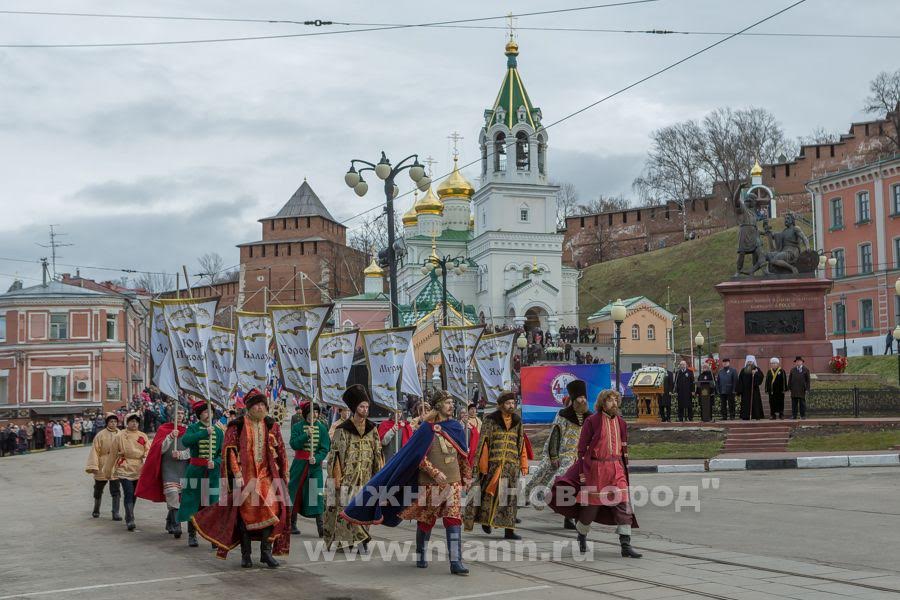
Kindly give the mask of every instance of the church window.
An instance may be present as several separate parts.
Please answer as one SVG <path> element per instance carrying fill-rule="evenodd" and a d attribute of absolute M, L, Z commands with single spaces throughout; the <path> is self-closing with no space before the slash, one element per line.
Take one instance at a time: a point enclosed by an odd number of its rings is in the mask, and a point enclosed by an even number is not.
<path fill-rule="evenodd" d="M 506 167 L 507 156 L 506 151 L 506 137 L 504 133 L 500 132 L 497 135 L 495 139 L 495 146 L 494 169 L 495 172 L 506 172 Z"/>
<path fill-rule="evenodd" d="M 653 324 L 649 324 L 647 328 L 647 339 L 650 340 L 654 340 L 656 339 L 655 332 L 655 327 Z"/>
<path fill-rule="evenodd" d="M 530 169 L 529 160 L 529 144 L 528 135 L 523 131 L 521 131 L 516 134 L 516 167 L 517 171 L 527 171 Z"/>
<path fill-rule="evenodd" d="M 640 326 L 637 324 L 633 324 L 631 330 L 631 336 L 632 340 L 640 340 Z"/>
<path fill-rule="evenodd" d="M 539 174 L 546 175 L 546 143 L 543 136 L 538 136 L 538 166 Z"/>
<path fill-rule="evenodd" d="M 520 214 L 520 219 L 519 217 L 520 222 L 529 222 L 529 208 L 525 203 L 519 208 Z"/>

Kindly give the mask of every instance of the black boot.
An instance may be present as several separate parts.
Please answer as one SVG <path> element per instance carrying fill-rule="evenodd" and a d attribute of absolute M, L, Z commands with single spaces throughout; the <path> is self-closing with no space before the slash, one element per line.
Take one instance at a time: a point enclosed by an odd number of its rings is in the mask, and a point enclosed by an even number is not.
<path fill-rule="evenodd" d="M 621 548 L 621 553 L 622 557 L 635 558 L 641 558 L 642 554 L 639 553 L 634 550 L 631 545 L 631 535 L 620 535 L 619 537 Z"/>
<path fill-rule="evenodd" d="M 240 533 L 241 566 L 243 568 L 249 568 L 253 566 L 251 555 L 251 547 L 250 534 L 246 529 L 242 527 Z"/>
<path fill-rule="evenodd" d="M 576 528 L 574 522 L 571 518 L 564 518 L 564 529 L 569 530 L 575 530 Z"/>
<path fill-rule="evenodd" d="M 416 568 L 427 568 L 428 564 L 426 552 L 427 546 L 431 533 L 430 531 L 426 532 L 417 527 L 416 530 Z"/>
<path fill-rule="evenodd" d="M 92 518 L 99 518 L 100 514 L 100 509 L 101 505 L 102 497 L 94 496 L 94 504 L 92 514 Z"/>
<path fill-rule="evenodd" d="M 587 535 L 579 533 L 577 536 L 578 547 L 580 552 L 583 553 L 587 552 Z"/>
<path fill-rule="evenodd" d="M 266 565 L 270 568 L 276 568 L 280 566 L 280 563 L 276 560 L 272 554 L 272 543 L 269 539 L 273 531 L 273 527 L 269 527 L 261 531 L 262 539 L 260 546 L 260 562 Z"/>
<path fill-rule="evenodd" d="M 297 535 L 301 533 L 297 525 L 298 515 L 295 513 L 291 515 L 291 535 Z"/>
<path fill-rule="evenodd" d="M 492 532 L 492 527 L 488 525 L 482 525 L 482 529 L 484 533 L 490 535 Z"/>
<path fill-rule="evenodd" d="M 165 527 L 168 534 L 172 534 L 174 533 L 173 529 L 174 525 L 174 513 L 175 509 L 168 508 L 167 512 L 166 521 Z"/>
<path fill-rule="evenodd" d="M 323 516 L 320 514 L 315 516 L 315 520 L 317 532 L 319 538 L 324 538 L 324 525 Z"/>
<path fill-rule="evenodd" d="M 510 528 L 506 528 L 505 531 L 504 539 L 511 540 L 522 540 L 521 536 L 515 533 L 514 529 Z"/>
<path fill-rule="evenodd" d="M 134 519 L 134 504 L 126 502 L 124 506 L 125 512 L 125 520 L 128 531 L 135 531 L 136 525 Z"/>
<path fill-rule="evenodd" d="M 121 495 L 112 495 L 112 521 L 121 521 L 122 519 L 119 512 L 120 508 Z"/>
<path fill-rule="evenodd" d="M 196 529 L 192 521 L 188 521 L 187 525 L 188 537 L 188 547 L 198 547 L 198 542 L 197 538 Z"/>
<path fill-rule="evenodd" d="M 180 539 L 182 535 L 182 528 L 180 523 L 177 518 L 177 513 L 178 509 L 172 509 L 172 533 L 175 539 Z"/>
<path fill-rule="evenodd" d="M 454 525 L 446 528 L 448 554 L 450 562 L 450 572 L 454 575 L 468 575 L 469 571 L 462 561 L 461 525 Z"/>

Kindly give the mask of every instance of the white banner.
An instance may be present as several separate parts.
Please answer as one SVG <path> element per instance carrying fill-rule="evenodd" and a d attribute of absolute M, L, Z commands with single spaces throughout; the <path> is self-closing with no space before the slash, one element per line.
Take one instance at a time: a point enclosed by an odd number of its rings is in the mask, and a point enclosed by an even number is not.
<path fill-rule="evenodd" d="M 482 382 L 487 404 L 495 404 L 501 392 L 511 390 L 512 382 L 512 355 L 516 338 L 516 331 L 507 331 L 483 336 L 475 352 L 475 364 Z"/>
<path fill-rule="evenodd" d="M 178 397 L 178 386 L 175 374 L 174 363 L 171 356 L 168 330 L 163 313 L 163 304 L 151 300 L 151 317 L 150 350 L 153 365 L 152 382 L 165 395 L 174 398 Z"/>
<path fill-rule="evenodd" d="M 224 408 L 228 406 L 235 383 L 234 355 L 235 341 L 235 330 L 214 326 L 207 345 L 207 365 L 209 396 L 209 400 L 218 404 Z"/>
<path fill-rule="evenodd" d="M 269 306 L 269 311 L 272 321 L 281 376 L 284 383 L 284 388 L 299 395 L 304 399 L 311 400 L 315 397 L 313 382 L 312 363 L 316 340 L 327 322 L 334 304 L 320 305 Z"/>
<path fill-rule="evenodd" d="M 440 341 L 447 391 L 457 401 L 466 404 L 469 400 L 468 388 L 469 376 L 469 368 L 479 341 L 484 331 L 484 325 L 473 325 L 469 326 L 446 326 L 440 327 Z"/>
<path fill-rule="evenodd" d="M 206 360 L 206 349 L 212 330 L 218 298 L 206 299 L 186 299 L 161 301 L 166 322 L 177 381 L 181 390 L 204 399 L 209 399 L 208 376 Z"/>
<path fill-rule="evenodd" d="M 268 381 L 267 366 L 270 360 L 269 349 L 272 336 L 271 322 L 268 313 L 242 312 L 238 310 L 235 355 L 235 366 L 236 382 L 239 388 L 245 393 L 251 389 L 264 390 Z"/>
<path fill-rule="evenodd" d="M 418 371 L 416 366 L 414 348 L 411 343 L 404 360 L 401 383 L 401 393 L 419 398 L 423 398 L 423 393 Z"/>
<path fill-rule="evenodd" d="M 404 362 L 416 327 L 405 327 L 361 332 L 369 374 L 369 394 L 372 401 L 379 406 L 392 410 L 397 410 L 398 406 L 399 384 L 402 374 Z"/>
<path fill-rule="evenodd" d="M 320 395 L 322 402 L 328 405 L 345 406 L 342 399 L 351 370 L 359 332 L 356 328 L 352 330 L 320 334 L 317 344 L 318 384 Z"/>

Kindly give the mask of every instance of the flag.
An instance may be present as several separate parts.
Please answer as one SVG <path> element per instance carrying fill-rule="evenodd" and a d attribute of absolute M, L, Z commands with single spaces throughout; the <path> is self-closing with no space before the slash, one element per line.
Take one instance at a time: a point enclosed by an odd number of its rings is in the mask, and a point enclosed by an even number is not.
<path fill-rule="evenodd" d="M 493 334 L 483 335 L 475 351 L 475 365 L 481 379 L 485 395 L 485 399 L 488 404 L 495 404 L 501 392 L 511 390 L 512 384 L 512 370 L 511 365 L 513 348 L 516 337 L 516 331 L 506 331 Z"/>
<path fill-rule="evenodd" d="M 245 391 L 252 389 L 262 390 L 268 382 L 268 371 L 270 364 L 274 362 L 270 349 L 272 337 L 271 322 L 268 313 L 261 313 L 237 311 L 237 332 L 235 351 L 235 370 L 238 387 Z"/>
<path fill-rule="evenodd" d="M 169 341 L 179 388 L 185 392 L 206 399 L 210 398 L 206 357 L 207 346 L 211 335 L 218 299 L 188 299 L 160 300 L 168 331 Z"/>
<path fill-rule="evenodd" d="M 178 395 L 178 389 L 173 360 L 171 354 L 167 327 L 164 316 L 162 303 L 155 301 L 151 301 L 151 317 L 150 352 L 153 364 L 152 381 L 163 394 L 176 399 Z"/>
<path fill-rule="evenodd" d="M 359 330 L 352 330 L 320 334 L 317 342 L 318 384 L 320 397 L 323 403 L 333 406 L 344 406 L 342 397 L 346 387 L 353 361 Z"/>
<path fill-rule="evenodd" d="M 290 391 L 310 400 L 314 398 L 313 379 L 313 355 L 317 338 L 325 326 L 333 308 L 333 304 L 313 305 L 270 306 L 269 311 L 272 320 L 274 336 L 282 381 L 276 381 L 279 391 L 281 386 Z"/>
<path fill-rule="evenodd" d="M 420 381 L 418 375 L 418 371 L 415 359 L 414 347 L 411 343 L 404 359 L 401 381 L 401 393 L 420 398 L 424 397 Z"/>
<path fill-rule="evenodd" d="M 415 327 L 404 327 L 379 330 L 361 331 L 369 375 L 369 396 L 374 403 L 390 410 L 397 410 L 399 406 L 398 397 L 399 385 L 407 352 L 410 346 Z"/>
<path fill-rule="evenodd" d="M 478 343 L 484 331 L 484 325 L 469 325 L 467 326 L 443 326 L 439 328 L 441 351 L 446 379 L 447 391 L 453 398 L 462 403 L 468 403 L 469 368 Z"/>
<path fill-rule="evenodd" d="M 209 399 L 223 407 L 227 405 L 234 387 L 234 379 L 235 371 L 234 366 L 235 330 L 214 326 L 207 345 L 206 358 L 208 379 Z"/>

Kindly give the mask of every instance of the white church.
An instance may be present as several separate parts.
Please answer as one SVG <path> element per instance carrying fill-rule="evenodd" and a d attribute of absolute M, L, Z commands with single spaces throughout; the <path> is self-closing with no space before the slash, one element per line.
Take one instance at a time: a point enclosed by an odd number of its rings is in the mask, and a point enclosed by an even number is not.
<path fill-rule="evenodd" d="M 458 324 L 460 312 L 469 320 L 494 325 L 537 327 L 555 334 L 561 326 L 577 325 L 577 270 L 562 264 L 563 235 L 556 232 L 557 186 L 549 184 L 547 132 L 541 126 L 541 111 L 532 104 L 517 69 L 518 44 L 512 39 L 506 45 L 507 71 L 493 105 L 484 112 L 484 124 L 478 137 L 481 151 L 481 185 L 477 190 L 458 170 L 455 157 L 453 172 L 433 189 L 426 191 L 402 217 L 407 249 L 405 260 L 398 270 L 399 302 L 411 308 L 406 325 L 415 322 L 415 316 L 433 310 L 435 278 L 422 272 L 422 264 L 435 250 L 438 256 L 467 257 L 467 271 L 450 270 L 446 290 L 458 303 L 453 324 Z"/>

